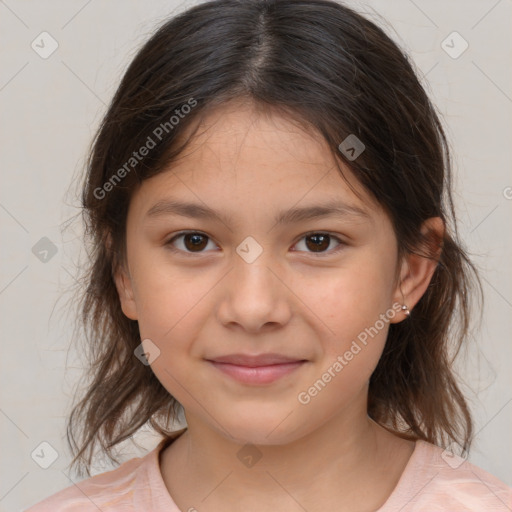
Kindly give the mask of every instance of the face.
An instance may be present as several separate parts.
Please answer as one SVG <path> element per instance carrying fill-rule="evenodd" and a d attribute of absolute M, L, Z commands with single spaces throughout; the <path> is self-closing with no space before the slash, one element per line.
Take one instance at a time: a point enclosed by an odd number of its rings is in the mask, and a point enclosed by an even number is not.
<path fill-rule="evenodd" d="M 369 378 L 381 355 L 390 323 L 404 320 L 396 304 L 403 302 L 394 278 L 397 267 L 397 243 L 389 218 L 344 168 L 344 174 L 358 192 L 357 196 L 341 176 L 324 141 L 282 116 L 261 115 L 248 105 L 214 111 L 203 121 L 204 127 L 178 161 L 167 170 L 143 182 L 132 198 L 128 214 L 126 265 L 115 277 L 125 315 L 137 320 L 152 370 L 165 388 L 184 406 L 188 422 L 199 422 L 225 436 L 254 444 L 279 444 L 299 439 L 339 416 L 365 411 Z M 288 358 L 288 363 L 252 359 L 245 361 L 219 359 L 234 354 L 252 356 L 275 354 Z"/>

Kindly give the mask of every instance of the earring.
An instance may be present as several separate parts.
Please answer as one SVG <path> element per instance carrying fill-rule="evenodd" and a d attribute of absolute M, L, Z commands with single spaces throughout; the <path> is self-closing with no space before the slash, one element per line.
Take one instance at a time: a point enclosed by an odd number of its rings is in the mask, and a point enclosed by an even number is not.
<path fill-rule="evenodd" d="M 407 305 L 403 304 L 401 308 L 405 315 L 408 316 L 410 315 L 410 312 L 407 306 Z"/>

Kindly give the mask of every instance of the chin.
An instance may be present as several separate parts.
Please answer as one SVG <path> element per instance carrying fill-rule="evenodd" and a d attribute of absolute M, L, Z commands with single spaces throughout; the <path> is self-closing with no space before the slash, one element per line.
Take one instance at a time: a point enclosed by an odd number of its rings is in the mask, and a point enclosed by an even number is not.
<path fill-rule="evenodd" d="M 297 419 L 294 414 L 284 413 L 269 415 L 255 414 L 253 410 L 251 413 L 246 415 L 232 412 L 229 418 L 222 422 L 219 420 L 220 425 L 225 426 L 225 430 L 221 429 L 215 424 L 215 428 L 228 440 L 237 442 L 242 445 L 249 444 L 265 446 L 285 445 L 296 441 L 305 435 L 304 426 L 299 429 L 295 424 Z"/>

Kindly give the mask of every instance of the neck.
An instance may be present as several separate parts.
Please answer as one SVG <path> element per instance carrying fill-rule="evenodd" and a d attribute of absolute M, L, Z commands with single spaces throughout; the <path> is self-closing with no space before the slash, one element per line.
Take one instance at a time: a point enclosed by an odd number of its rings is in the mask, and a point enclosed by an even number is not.
<path fill-rule="evenodd" d="M 364 407 L 341 413 L 315 430 L 286 444 L 270 445 L 237 442 L 193 417 L 187 417 L 188 429 L 166 452 L 162 459 L 162 474 L 173 499 L 182 510 L 201 503 L 201 499 L 214 510 L 218 507 L 226 511 L 226 503 L 244 504 L 246 510 L 290 510 L 290 495 L 308 511 L 317 509 L 319 503 L 341 510 L 369 510 L 374 510 L 383 504 L 395 486 L 412 452 L 414 444 L 396 437 L 368 418 Z"/>

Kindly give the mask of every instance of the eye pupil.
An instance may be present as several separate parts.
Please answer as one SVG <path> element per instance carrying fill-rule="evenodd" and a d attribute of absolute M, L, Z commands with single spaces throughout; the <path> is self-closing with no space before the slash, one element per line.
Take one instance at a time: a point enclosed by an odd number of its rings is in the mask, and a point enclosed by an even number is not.
<path fill-rule="evenodd" d="M 313 252 L 321 252 L 322 249 L 328 248 L 329 244 L 329 235 L 321 234 L 310 235 L 310 236 L 306 237 L 306 244 L 308 247 L 308 249 L 312 249 Z M 311 247 L 308 243 L 307 240 L 316 240 Z"/>

